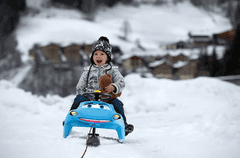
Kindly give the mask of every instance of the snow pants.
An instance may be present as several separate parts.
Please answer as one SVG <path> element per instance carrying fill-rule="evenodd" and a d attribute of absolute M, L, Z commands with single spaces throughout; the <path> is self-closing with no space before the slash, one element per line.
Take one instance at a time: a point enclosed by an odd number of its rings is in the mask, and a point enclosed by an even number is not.
<path fill-rule="evenodd" d="M 116 112 L 122 115 L 125 125 L 127 123 L 126 118 L 124 112 L 123 104 L 119 99 L 115 98 L 107 102 L 108 103 L 113 105 Z M 80 103 L 85 101 L 89 101 L 89 99 L 81 95 L 77 95 L 70 109 L 70 110 L 77 109 L 79 107 Z"/>

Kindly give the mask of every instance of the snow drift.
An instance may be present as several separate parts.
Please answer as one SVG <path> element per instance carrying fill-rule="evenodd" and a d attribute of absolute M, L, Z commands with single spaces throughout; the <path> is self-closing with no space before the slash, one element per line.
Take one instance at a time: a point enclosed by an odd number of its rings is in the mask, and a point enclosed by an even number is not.
<path fill-rule="evenodd" d="M 124 103 L 126 115 L 129 123 L 135 124 L 135 131 L 127 137 L 124 144 L 120 144 L 114 141 L 101 139 L 101 146 L 97 148 L 89 148 L 85 157 L 130 157 L 138 157 L 193 158 L 238 158 L 240 153 L 238 148 L 240 144 L 240 87 L 220 80 L 206 77 L 202 77 L 191 80 L 181 81 L 174 81 L 166 79 L 142 78 L 136 74 L 125 76 L 126 88 L 120 98 Z M 74 129 L 73 135 L 66 139 L 62 137 L 62 128 L 61 124 L 65 117 L 75 96 L 73 95 L 64 98 L 48 95 L 47 97 L 37 96 L 17 88 L 11 83 L 2 79 L 0 82 L 0 92 L 1 96 L 0 101 L 0 135 L 0 157 L 5 158 L 11 158 L 18 157 L 31 158 L 54 157 L 63 158 L 67 157 L 71 158 L 80 157 L 85 148 L 86 136 L 89 129 L 85 128 L 78 128 Z M 98 130 L 100 135 L 105 136 L 117 137 L 117 133 L 111 130 Z"/>

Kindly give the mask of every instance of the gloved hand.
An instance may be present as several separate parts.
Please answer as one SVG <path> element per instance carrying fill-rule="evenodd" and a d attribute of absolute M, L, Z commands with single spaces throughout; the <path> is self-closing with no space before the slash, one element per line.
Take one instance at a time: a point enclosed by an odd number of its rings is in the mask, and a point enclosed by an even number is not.
<path fill-rule="evenodd" d="M 104 88 L 107 93 L 110 93 L 114 91 L 115 89 L 116 88 L 112 85 L 108 85 L 108 86 Z"/>

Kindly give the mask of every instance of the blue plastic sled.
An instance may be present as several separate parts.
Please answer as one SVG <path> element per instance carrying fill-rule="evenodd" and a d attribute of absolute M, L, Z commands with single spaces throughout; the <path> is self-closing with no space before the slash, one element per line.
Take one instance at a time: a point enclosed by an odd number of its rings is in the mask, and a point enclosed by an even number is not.
<path fill-rule="evenodd" d="M 93 128 L 97 128 L 112 129 L 117 131 L 118 135 L 119 142 L 124 142 L 125 140 L 125 127 L 123 119 L 121 115 L 121 114 L 115 112 L 113 105 L 100 101 L 101 100 L 105 100 L 101 97 L 104 96 L 108 96 L 110 95 L 104 93 L 100 93 L 100 91 L 95 92 L 91 93 L 84 93 L 87 94 L 94 94 L 97 101 L 86 101 L 81 103 L 78 108 L 70 111 L 69 112 L 66 117 L 64 126 L 63 137 L 66 138 L 68 137 L 72 129 L 72 127 L 91 127 L 93 124 Z"/>

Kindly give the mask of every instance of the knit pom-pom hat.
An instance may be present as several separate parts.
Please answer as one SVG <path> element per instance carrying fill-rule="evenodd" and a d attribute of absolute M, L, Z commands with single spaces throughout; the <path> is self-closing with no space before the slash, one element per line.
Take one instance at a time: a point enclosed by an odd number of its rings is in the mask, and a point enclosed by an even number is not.
<path fill-rule="evenodd" d="M 107 37 L 103 36 L 102 36 L 95 42 L 97 43 L 94 43 L 91 54 L 90 59 L 91 64 L 95 64 L 93 60 L 93 56 L 95 51 L 100 50 L 104 52 L 108 56 L 108 60 L 107 63 L 110 63 L 111 61 L 112 47 L 109 43 L 109 41 Z"/>

